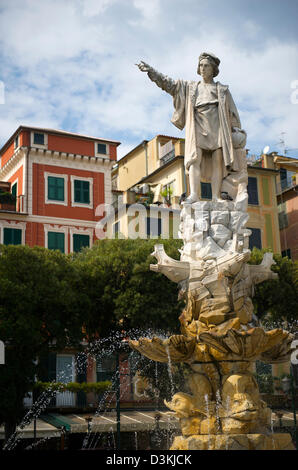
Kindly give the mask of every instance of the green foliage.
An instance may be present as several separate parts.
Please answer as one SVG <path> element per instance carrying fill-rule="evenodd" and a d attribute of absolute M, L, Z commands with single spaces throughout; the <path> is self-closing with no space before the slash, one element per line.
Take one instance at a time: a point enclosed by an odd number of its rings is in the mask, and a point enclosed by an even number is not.
<path fill-rule="evenodd" d="M 273 378 L 272 374 L 268 373 L 258 373 L 253 375 L 255 376 L 255 377 L 259 387 L 260 393 L 266 393 L 270 394 L 274 393 L 274 387 Z"/>
<path fill-rule="evenodd" d="M 264 326 L 273 327 L 278 327 L 286 325 L 287 329 L 297 329 L 298 312 L 297 311 L 298 285 L 298 263 L 291 260 L 278 254 L 274 254 L 274 260 L 276 264 L 271 267 L 272 271 L 278 274 L 278 278 L 266 281 L 256 286 L 253 300 L 256 314 Z M 260 264 L 263 258 L 264 253 L 272 250 L 260 250 L 253 248 L 250 261 L 251 264 Z"/>
<path fill-rule="evenodd" d="M 183 304 L 177 301 L 178 290 L 176 285 L 161 274 L 150 271 L 149 265 L 157 261 L 151 255 L 158 240 L 107 239 L 98 242 L 90 249 L 74 255 L 74 266 L 80 274 L 77 288 L 87 299 L 85 309 L 87 331 L 91 334 L 94 329 L 94 322 L 99 318 L 104 319 L 100 323 L 100 335 L 104 336 L 109 330 L 128 330 L 133 328 L 146 329 L 150 328 L 159 329 L 178 330 L 178 319 Z M 162 240 L 167 254 L 175 259 L 179 258 L 178 248 L 182 245 L 180 240 Z"/>
<path fill-rule="evenodd" d="M 13 204 L 17 203 L 16 202 L 16 196 L 9 192 L 0 192 L 0 203 Z"/>
<path fill-rule="evenodd" d="M 34 384 L 33 389 L 40 391 L 50 390 L 54 391 L 63 392 L 67 391 L 76 393 L 79 392 L 83 392 L 88 393 L 93 392 L 97 394 L 100 394 L 104 392 L 111 386 L 111 382 L 107 381 L 101 382 L 81 382 L 83 383 L 73 382 L 67 383 L 67 384 L 59 382 L 44 382 L 38 381 Z"/>
<path fill-rule="evenodd" d="M 6 344 L 5 357 L 5 365 L 1 365 L 0 384 L 0 423 L 7 422 L 16 423 L 23 415 L 23 398 L 32 387 L 35 374 L 38 374 L 38 366 L 35 361 L 38 357 L 47 355 L 50 347 L 53 348 L 54 340 L 56 350 L 62 350 L 66 347 L 70 346 L 78 348 L 83 337 L 82 328 L 84 312 L 81 308 L 79 294 L 75 289 L 77 272 L 73 268 L 69 258 L 58 251 L 53 251 L 38 247 L 32 248 L 25 246 L 2 246 L 0 248 L 0 338 Z"/>

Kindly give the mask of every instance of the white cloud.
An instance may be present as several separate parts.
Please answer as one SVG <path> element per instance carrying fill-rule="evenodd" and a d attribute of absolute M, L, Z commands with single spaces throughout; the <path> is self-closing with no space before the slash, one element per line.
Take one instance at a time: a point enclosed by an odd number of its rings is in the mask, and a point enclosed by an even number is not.
<path fill-rule="evenodd" d="M 285 131 L 288 146 L 297 147 L 297 119 L 298 105 L 290 104 L 291 82 L 298 78 L 296 67 L 298 57 L 296 41 L 278 35 L 278 31 L 269 34 L 265 24 L 258 23 L 258 11 L 253 19 L 246 18 L 227 29 L 225 20 L 232 24 L 234 19 L 214 16 L 213 10 L 208 10 L 205 3 L 189 0 L 187 9 L 179 0 L 148 1 L 142 0 L 64 0 L 22 1 L 16 0 L 2 7 L 0 26 L 0 45 L 2 52 L 0 78 L 5 83 L 6 103 L 0 106 L 0 137 L 2 145 L 20 123 L 54 127 L 123 141 L 119 154 L 158 133 L 180 136 L 184 135 L 170 123 L 172 108 L 172 98 L 154 85 L 134 64 L 142 58 L 164 73 L 172 77 L 195 80 L 198 56 L 204 50 L 213 52 L 221 58 L 219 81 L 228 83 L 240 113 L 243 127 L 247 130 L 249 147 L 258 149 L 278 141 L 280 132 Z"/>

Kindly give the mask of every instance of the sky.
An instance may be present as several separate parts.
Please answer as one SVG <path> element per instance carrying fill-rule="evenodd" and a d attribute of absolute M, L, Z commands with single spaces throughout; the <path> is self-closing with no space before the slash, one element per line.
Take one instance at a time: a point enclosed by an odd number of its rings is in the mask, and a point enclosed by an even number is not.
<path fill-rule="evenodd" d="M 260 154 L 268 144 L 271 151 L 284 152 L 284 146 L 280 142 L 283 138 L 290 155 L 298 157 L 298 29 L 298 0 L 292 0 L 38 0 L 0 0 L 0 147 L 20 125 L 52 128 L 120 141 L 117 157 L 121 157 L 145 139 L 149 140 L 157 134 L 184 137 L 184 131 L 180 131 L 170 122 L 173 111 L 172 98 L 150 81 L 146 74 L 139 71 L 136 65 L 141 59 L 172 79 L 200 80 L 196 72 L 198 57 L 202 51 L 212 52 L 221 59 L 220 72 L 216 80 L 228 84 L 240 115 L 242 127 L 248 133 L 247 146 L 251 153 Z"/>

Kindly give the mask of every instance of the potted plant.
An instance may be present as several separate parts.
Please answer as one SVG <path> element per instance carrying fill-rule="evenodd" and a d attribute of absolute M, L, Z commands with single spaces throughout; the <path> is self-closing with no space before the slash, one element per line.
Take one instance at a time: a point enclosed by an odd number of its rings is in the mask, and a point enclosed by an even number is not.
<path fill-rule="evenodd" d="M 171 197 L 173 194 L 173 189 L 170 187 L 166 188 L 161 192 L 161 194 L 164 199 L 166 204 L 169 206 L 171 203 Z"/>

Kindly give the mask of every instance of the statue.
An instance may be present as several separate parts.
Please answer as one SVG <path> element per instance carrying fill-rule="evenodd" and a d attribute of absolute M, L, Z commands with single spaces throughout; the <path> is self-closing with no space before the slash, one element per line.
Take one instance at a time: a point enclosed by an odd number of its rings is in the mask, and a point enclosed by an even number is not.
<path fill-rule="evenodd" d="M 211 181 L 213 200 L 220 201 L 224 198 L 232 200 L 233 198 L 223 183 L 228 176 L 234 186 L 244 182 L 241 189 L 242 193 L 246 191 L 246 182 L 243 173 L 243 158 L 245 162 L 246 153 L 242 151 L 246 143 L 246 133 L 242 130 L 239 115 L 228 87 L 218 82 L 214 82 L 214 78 L 218 75 L 220 61 L 214 54 L 204 52 L 200 55 L 197 72 L 203 77 L 201 82 L 179 80 L 175 81 L 168 77 L 163 75 L 141 60 L 138 66 L 140 70 L 148 73 L 149 78 L 169 94 L 173 96 L 174 112 L 172 119 L 172 123 L 181 130 L 185 127 L 186 132 L 185 143 L 185 170 L 189 175 L 190 195 L 185 201 L 192 204 L 200 199 L 200 180 Z"/>
<path fill-rule="evenodd" d="M 247 171 L 245 144 L 246 134 L 241 128 L 239 116 L 228 88 L 212 80 L 218 73 L 219 58 L 203 52 L 200 56 L 198 71 L 202 76 L 203 82 L 174 81 L 162 75 L 143 62 L 138 65 L 140 69 L 147 72 L 151 80 L 173 96 L 175 110 L 172 122 L 181 129 L 186 126 L 185 153 L 185 165 L 190 179 L 190 196 L 185 200 L 181 200 L 179 236 L 183 241 L 179 260 L 173 259 L 165 253 L 163 245 L 157 244 L 152 254 L 158 262 L 149 266 L 152 271 L 160 272 L 179 285 L 179 298 L 185 300 L 185 307 L 180 316 L 181 334 L 164 339 L 158 337 L 138 339 L 129 343 L 131 347 L 152 360 L 160 362 L 184 363 L 187 373 L 184 388 L 164 403 L 176 416 L 180 423 L 181 435 L 176 436 L 171 446 L 171 450 L 242 449 L 285 450 L 294 448 L 290 434 L 272 433 L 271 424 L 271 411 L 262 399 L 254 375 L 254 365 L 257 359 L 271 364 L 289 361 L 294 336 L 280 328 L 266 331 L 259 325 L 252 302 L 255 286 L 267 279 L 274 279 L 278 275 L 270 270 L 274 262 L 272 253 L 266 253 L 260 265 L 247 264 L 250 259 L 249 239 L 251 231 L 245 227 L 248 220 Z M 200 179 L 211 180 L 213 201 L 200 201 Z"/>

